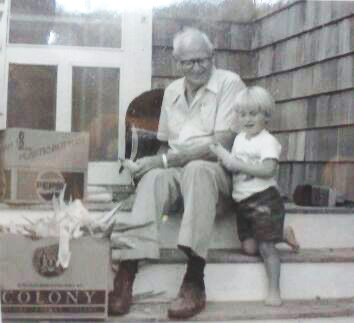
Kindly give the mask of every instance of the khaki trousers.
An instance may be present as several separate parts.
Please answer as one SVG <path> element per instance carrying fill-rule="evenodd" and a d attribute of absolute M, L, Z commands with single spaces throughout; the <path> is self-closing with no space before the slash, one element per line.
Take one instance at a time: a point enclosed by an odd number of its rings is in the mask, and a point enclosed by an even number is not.
<path fill-rule="evenodd" d="M 116 226 L 117 230 L 112 243 L 115 253 L 120 260 L 137 259 L 159 259 L 159 248 L 158 233 L 161 216 L 167 213 L 171 207 L 182 197 L 184 208 L 178 239 L 178 244 L 191 248 L 199 257 L 206 258 L 216 214 L 216 207 L 220 194 L 231 195 L 231 178 L 217 162 L 199 161 L 190 162 L 182 168 L 154 169 L 145 174 L 138 184 L 135 202 L 131 213 L 119 220 Z"/>

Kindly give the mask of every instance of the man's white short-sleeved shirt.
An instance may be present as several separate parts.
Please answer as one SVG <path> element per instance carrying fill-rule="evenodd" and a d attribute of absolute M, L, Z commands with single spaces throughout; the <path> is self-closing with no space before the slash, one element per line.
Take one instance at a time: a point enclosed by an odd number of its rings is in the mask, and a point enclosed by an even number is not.
<path fill-rule="evenodd" d="M 214 132 L 230 130 L 236 131 L 235 126 L 235 114 L 233 110 L 236 96 L 245 86 L 239 76 L 232 72 L 213 68 L 210 79 L 204 86 L 199 89 L 190 105 L 188 105 L 185 95 L 185 78 L 178 79 L 170 84 L 165 91 L 161 111 L 157 138 L 162 141 L 168 141 L 169 145 L 171 149 L 178 152 L 192 149 L 212 142 Z"/>
<path fill-rule="evenodd" d="M 232 150 L 232 156 L 236 157 L 249 164 L 255 164 L 263 162 L 266 159 L 274 159 L 279 160 L 281 152 L 281 146 L 277 139 L 264 128 L 259 134 L 249 139 L 246 138 L 245 132 L 241 132 L 235 139 Z M 235 201 L 240 201 L 256 193 L 264 190 L 272 186 L 278 186 L 275 177 L 267 178 L 254 177 L 243 173 L 233 174 L 233 191 L 232 196 Z"/>

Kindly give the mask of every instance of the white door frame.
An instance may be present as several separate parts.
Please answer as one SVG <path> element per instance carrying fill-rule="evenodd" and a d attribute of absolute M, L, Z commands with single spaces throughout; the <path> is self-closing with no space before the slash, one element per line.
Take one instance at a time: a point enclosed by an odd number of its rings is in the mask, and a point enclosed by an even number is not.
<path fill-rule="evenodd" d="M 129 104 L 135 97 L 143 92 L 151 89 L 152 33 L 152 13 L 150 8 L 138 11 L 131 12 L 124 12 L 122 18 L 122 48 L 118 49 L 89 47 L 61 46 L 30 45 L 8 44 L 4 49 L 5 60 L 4 77 L 4 95 L 1 102 L 3 106 L 4 120 L 7 120 L 7 97 L 9 64 L 54 65 L 58 67 L 57 72 L 56 131 L 71 131 L 72 103 L 72 68 L 77 66 L 88 67 L 107 67 L 120 69 L 119 92 L 119 106 L 117 110 L 119 123 L 118 128 L 118 155 L 123 158 L 125 154 L 125 115 Z M 118 176 L 117 162 L 90 162 L 88 172 L 88 183 L 98 185 L 128 184 L 131 178 L 124 173 Z"/>

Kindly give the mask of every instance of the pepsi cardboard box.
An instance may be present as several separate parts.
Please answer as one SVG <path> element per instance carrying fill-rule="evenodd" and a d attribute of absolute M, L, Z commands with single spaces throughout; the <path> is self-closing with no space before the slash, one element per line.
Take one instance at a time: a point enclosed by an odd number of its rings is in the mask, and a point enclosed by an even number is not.
<path fill-rule="evenodd" d="M 2 319 L 7 320 L 20 320 L 20 322 L 28 322 L 32 320 L 68 319 L 73 320 L 79 319 L 91 322 L 98 319 L 103 320 L 107 319 L 108 305 L 108 292 L 112 287 L 112 278 L 110 258 L 110 244 L 108 239 L 96 239 L 92 237 L 82 237 L 78 239 L 71 239 L 70 244 L 71 258 L 68 268 L 56 267 L 58 244 L 58 240 L 54 238 L 45 238 L 38 240 L 32 240 L 21 235 L 7 234 L 0 234 L 0 288 Z"/>
<path fill-rule="evenodd" d="M 54 194 L 59 194 L 66 183 L 65 199 L 84 199 L 86 193 L 89 144 L 89 134 L 82 132 L 73 133 L 69 132 L 60 132 L 45 130 L 40 130 L 16 128 L 9 128 L 4 130 L 0 131 L 0 193 L 1 191 L 0 199 L 7 203 L 41 203 L 50 202 Z"/>

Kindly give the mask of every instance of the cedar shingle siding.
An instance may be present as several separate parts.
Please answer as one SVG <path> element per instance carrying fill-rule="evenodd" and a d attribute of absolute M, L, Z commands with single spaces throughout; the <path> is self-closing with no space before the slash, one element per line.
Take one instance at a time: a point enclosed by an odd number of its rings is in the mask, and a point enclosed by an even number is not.
<path fill-rule="evenodd" d="M 220 68 L 232 70 L 240 74 L 247 84 L 256 84 L 266 87 L 274 96 L 277 103 L 277 111 L 272 121 L 271 128 L 283 145 L 279 177 L 279 182 L 284 194 L 290 197 L 297 184 L 305 183 L 328 184 L 354 201 L 354 115 L 353 98 L 354 78 L 353 74 L 354 58 L 354 1 L 315 1 L 291 0 L 285 5 L 278 4 L 261 16 L 256 17 L 259 7 L 245 6 L 245 0 L 240 14 L 232 16 L 230 6 L 227 11 L 223 6 L 195 11 L 193 16 L 188 9 L 158 10 L 154 11 L 153 28 L 153 61 L 152 88 L 164 87 L 179 76 L 171 55 L 173 34 L 185 26 L 195 26 L 208 33 L 216 48 L 216 65 Z M 240 12 L 237 1 L 228 1 L 233 4 L 234 12 Z M 213 10 L 214 14 L 203 15 L 208 9 Z"/>

